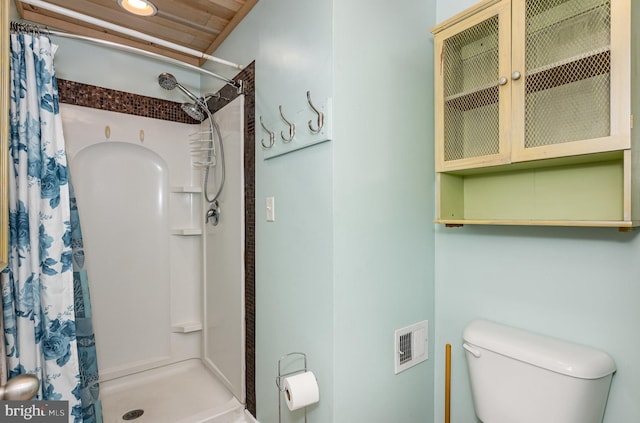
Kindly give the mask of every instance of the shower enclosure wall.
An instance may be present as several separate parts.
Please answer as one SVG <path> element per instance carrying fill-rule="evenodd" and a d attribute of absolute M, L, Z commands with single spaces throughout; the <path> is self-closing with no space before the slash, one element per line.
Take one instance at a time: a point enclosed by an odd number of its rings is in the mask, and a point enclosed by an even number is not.
<path fill-rule="evenodd" d="M 204 227 L 201 170 L 193 166 L 188 142 L 192 133 L 207 130 L 209 125 L 189 125 L 62 104 L 61 109 L 72 177 L 76 192 L 85 241 L 85 250 L 94 314 L 97 351 L 101 377 L 105 422 L 119 422 L 128 409 L 143 409 L 148 420 L 155 422 L 214 422 L 217 414 L 236 413 L 240 417 L 245 399 L 244 339 L 243 212 L 243 99 L 239 97 L 215 115 L 222 131 L 227 163 L 227 180 L 221 202 L 223 212 L 218 227 Z M 190 384 L 208 373 L 211 377 L 203 379 L 201 388 L 191 392 L 187 408 L 181 411 L 175 382 L 189 375 Z M 171 398 L 164 406 L 162 398 L 165 394 Z M 202 404 L 193 406 L 201 393 Z"/>

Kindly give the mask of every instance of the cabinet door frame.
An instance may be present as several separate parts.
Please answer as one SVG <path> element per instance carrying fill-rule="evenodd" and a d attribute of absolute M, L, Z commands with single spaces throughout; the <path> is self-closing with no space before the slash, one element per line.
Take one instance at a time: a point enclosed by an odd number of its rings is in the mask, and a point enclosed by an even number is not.
<path fill-rule="evenodd" d="M 611 0 L 611 34 L 610 51 L 611 55 L 610 76 L 610 136 L 525 148 L 525 122 L 526 56 L 526 0 L 512 0 L 512 60 L 513 72 L 518 71 L 522 75 L 520 79 L 512 82 L 512 119 L 513 125 L 512 162 L 518 162 L 560 157 L 565 157 L 611 151 L 623 150 L 631 148 L 631 112 L 629 96 L 631 90 L 630 71 L 631 61 L 630 36 L 631 19 L 630 0 Z"/>
<path fill-rule="evenodd" d="M 445 104 L 443 71 L 444 63 L 444 44 L 447 39 L 461 32 L 493 17 L 498 16 L 498 27 L 499 75 L 505 77 L 509 80 L 511 65 L 511 6 L 509 1 L 502 1 L 486 7 L 465 19 L 445 26 L 440 30 L 434 30 L 434 61 L 438 66 L 434 75 L 435 81 L 435 166 L 437 172 L 491 166 L 509 163 L 511 154 L 511 123 L 510 106 L 511 102 L 510 83 L 499 86 L 499 145 L 497 154 L 455 160 L 445 161 L 444 156 L 445 117 L 444 110 Z M 458 20 L 457 16 L 451 20 Z"/>

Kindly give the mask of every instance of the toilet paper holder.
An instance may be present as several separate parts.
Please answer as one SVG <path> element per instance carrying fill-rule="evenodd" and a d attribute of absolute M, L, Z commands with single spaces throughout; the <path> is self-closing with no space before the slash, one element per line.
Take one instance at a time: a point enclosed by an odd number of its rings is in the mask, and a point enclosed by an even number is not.
<path fill-rule="evenodd" d="M 291 352 L 281 357 L 278 361 L 278 371 L 276 379 L 276 383 L 278 390 L 278 422 L 281 423 L 281 394 L 284 393 L 285 389 L 281 384 L 282 378 L 307 371 L 307 357 L 305 353 L 299 352 Z M 282 361 L 293 356 L 302 356 L 304 364 L 303 368 L 293 371 L 285 373 L 282 373 Z M 307 411 L 305 407 L 304 415 L 304 419 L 305 423 L 307 422 Z"/>

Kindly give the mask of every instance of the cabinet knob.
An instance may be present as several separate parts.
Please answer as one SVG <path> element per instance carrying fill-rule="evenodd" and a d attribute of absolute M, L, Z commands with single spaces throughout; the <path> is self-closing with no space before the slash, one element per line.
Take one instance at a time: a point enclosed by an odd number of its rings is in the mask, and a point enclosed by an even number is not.
<path fill-rule="evenodd" d="M 508 81 L 507 77 L 503 77 L 505 76 L 501 77 L 498 81 L 498 84 L 501 85 L 506 85 Z"/>
<path fill-rule="evenodd" d="M 519 80 L 521 77 L 521 73 L 517 71 L 516 71 L 512 73 L 512 79 L 515 80 Z"/>

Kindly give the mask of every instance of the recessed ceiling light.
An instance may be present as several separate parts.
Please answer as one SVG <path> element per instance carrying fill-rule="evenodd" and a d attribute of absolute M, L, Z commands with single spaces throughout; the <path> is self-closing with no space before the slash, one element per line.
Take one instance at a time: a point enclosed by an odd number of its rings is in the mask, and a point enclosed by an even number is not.
<path fill-rule="evenodd" d="M 118 0 L 118 4 L 124 9 L 129 12 L 141 16 L 152 16 L 157 13 L 157 9 L 154 4 L 147 0 Z"/>

